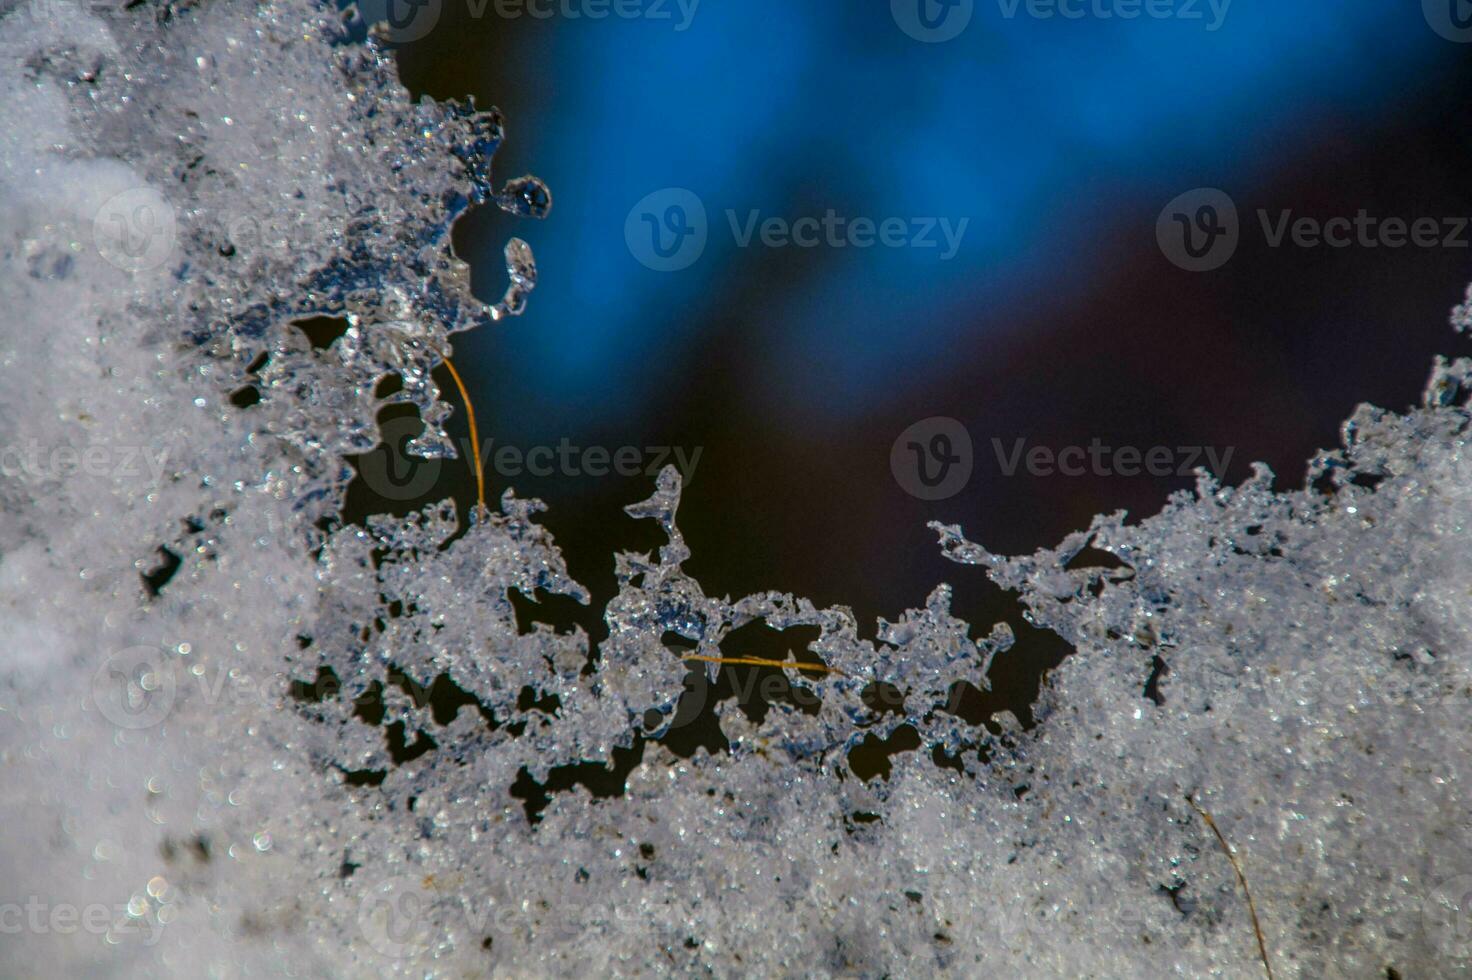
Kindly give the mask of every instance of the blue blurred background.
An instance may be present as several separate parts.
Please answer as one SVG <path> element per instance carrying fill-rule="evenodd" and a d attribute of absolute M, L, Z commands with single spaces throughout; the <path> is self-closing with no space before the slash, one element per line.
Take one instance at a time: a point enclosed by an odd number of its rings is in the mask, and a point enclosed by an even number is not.
<path fill-rule="evenodd" d="M 1382 127 L 1435 86 L 1438 64 L 1459 54 L 1402 3 L 1311 5 L 1242 3 L 1229 7 L 1218 28 L 1204 0 L 1193 5 L 1201 20 L 1006 18 L 996 0 L 981 5 L 962 34 L 947 43 L 919 43 L 901 31 L 884 3 L 705 2 L 688 19 L 668 0 L 669 20 L 531 20 L 470 22 L 503 42 L 481 56 L 467 87 L 508 110 L 510 136 L 503 173 L 526 167 L 549 181 L 558 206 L 549 228 L 516 229 L 532 240 L 544 275 L 534 308 L 495 348 L 516 365 L 517 391 L 505 390 L 506 404 L 533 402 L 546 437 L 596 414 L 610 424 L 651 411 L 653 391 L 626 382 L 653 360 L 672 381 L 697 367 L 702 323 L 748 309 L 768 323 L 761 342 L 766 381 L 751 395 L 776 417 L 797 410 L 836 426 L 892 401 L 903 388 L 940 381 L 954 370 L 953 349 L 1005 334 L 1046 306 L 1063 306 L 1121 272 L 1120 251 L 1133 251 L 1128 225 L 1135 214 L 1152 217 L 1173 194 L 1203 180 L 1250 196 L 1286 164 L 1317 152 L 1328 124 Z M 898 248 L 789 250 L 775 257 L 737 248 L 724 211 L 795 217 L 829 209 L 844 215 L 970 218 L 962 249 L 948 262 L 935 250 Z M 665 186 L 693 189 L 710 211 L 711 241 L 700 261 L 676 275 L 648 270 L 633 259 L 624 243 L 625 218 L 636 201 Z M 467 250 L 478 268 L 497 273 L 500 237 L 482 234 Z M 476 56 L 459 44 L 451 60 Z"/>
<path fill-rule="evenodd" d="M 1031 19 L 1021 6 L 1010 20 L 1000 0 L 980 4 L 963 34 L 945 43 L 918 43 L 881 3 L 703 3 L 688 16 L 671 1 L 644 3 L 640 19 L 497 18 L 493 2 L 479 20 L 446 0 L 439 26 L 412 50 L 410 79 L 443 96 L 470 90 L 508 110 L 511 136 L 502 166 L 527 167 L 550 183 L 559 207 L 549 227 L 529 229 L 544 281 L 528 319 L 495 346 L 517 366 L 518 390 L 502 389 L 503 409 L 534 402 L 547 437 L 596 415 L 613 425 L 653 409 L 652 391 L 675 369 L 697 370 L 703 324 L 746 308 L 761 318 L 762 402 L 770 413 L 811 412 L 833 426 L 890 402 L 902 388 L 938 381 L 954 369 L 954 346 L 1005 333 L 1038 310 L 1085 294 L 1116 273 L 1134 215 L 1153 216 L 1166 199 L 1200 179 L 1250 193 L 1287 165 L 1319 151 L 1327 124 L 1382 128 L 1437 84 L 1441 68 L 1460 54 L 1402 3 L 1343 4 L 1331 13 L 1308 4 L 1233 3 L 1220 18 L 1201 0 L 1190 7 L 1201 19 Z M 962 249 L 949 261 L 925 249 L 825 249 L 775 256 L 737 247 L 723 212 L 818 216 L 830 207 L 843 215 L 969 218 Z M 710 209 L 711 243 L 696 264 L 675 275 L 643 269 L 624 244 L 624 220 L 636 201 L 663 187 L 690 187 Z M 478 268 L 498 272 L 499 234 L 482 234 L 466 249 Z"/>
<path fill-rule="evenodd" d="M 1190 478 L 1004 475 L 990 443 L 1231 446 L 1234 482 L 1259 458 L 1295 487 L 1312 452 L 1336 445 L 1338 424 L 1362 399 L 1398 408 L 1416 401 L 1433 353 L 1460 349 L 1445 320 L 1472 274 L 1467 248 L 1270 248 L 1257 228 L 1257 209 L 1313 216 L 1470 216 L 1472 44 L 1456 43 L 1455 7 L 1376 0 L 1334 5 L 1253 2 L 1074 0 L 1082 18 L 1030 16 L 1027 0 L 734 2 L 622 0 L 635 17 L 586 17 L 609 2 L 578 0 L 518 0 L 429 0 L 433 28 L 397 47 L 404 81 L 416 95 L 475 98 L 505 111 L 508 139 L 496 160 L 501 178 L 537 173 L 556 197 L 551 216 L 541 224 L 482 207 L 457 223 L 456 248 L 474 264 L 476 293 L 494 300 L 505 286 L 499 250 L 512 234 L 532 243 L 541 277 L 525 316 L 456 341 L 457 358 L 497 444 L 678 445 L 703 451 L 682 512 L 696 572 L 712 593 L 778 588 L 854 606 L 863 622 L 919 604 L 938 580 L 956 584 L 958 611 L 984 626 L 1017 610 L 972 572 L 942 562 L 924 521 L 958 522 L 989 548 L 1017 552 L 1051 543 L 1101 510 L 1148 516 Z M 648 494 L 648 478 L 518 477 L 518 493 L 542 496 L 576 573 L 599 594 L 612 591 L 611 549 L 658 543 L 620 508 Z M 845 217 L 968 219 L 959 249 L 737 246 L 726 216 L 821 217 L 830 209 Z M 1173 266 L 1156 243 L 1156 219 L 1171 198 L 1200 186 L 1223 188 L 1242 211 L 1242 245 L 1222 269 L 1196 274 Z M 889 473 L 892 442 L 911 423 L 937 414 L 962 420 L 976 445 L 975 471 L 962 493 L 934 503 L 910 497 Z M 625 240 L 631 208 L 667 187 L 693 191 L 708 215 L 705 251 L 678 272 L 649 269 Z"/>

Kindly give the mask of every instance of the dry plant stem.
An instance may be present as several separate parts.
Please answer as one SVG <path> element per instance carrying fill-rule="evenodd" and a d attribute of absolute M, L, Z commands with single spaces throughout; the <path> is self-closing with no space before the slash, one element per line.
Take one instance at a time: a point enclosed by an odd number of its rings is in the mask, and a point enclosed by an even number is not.
<path fill-rule="evenodd" d="M 770 660 L 758 658 L 728 658 L 705 655 L 688 655 L 681 658 L 686 661 L 694 661 L 730 665 L 742 665 L 761 666 L 844 675 L 842 671 L 825 665 L 799 662 Z"/>
<path fill-rule="evenodd" d="M 428 340 L 424 341 L 441 359 L 448 370 L 465 406 L 469 428 L 472 459 L 472 467 L 476 481 L 479 516 L 483 517 L 488 514 L 485 493 L 485 483 L 476 416 L 467 388 L 449 356 Z"/>
<path fill-rule="evenodd" d="M 1266 947 L 1265 940 L 1252 896 L 1242 868 L 1233 850 L 1211 815 L 1188 794 L 1187 800 L 1214 834 L 1234 871 L 1245 897 L 1260 955 L 1268 980 L 1273 980 L 1274 976 Z"/>
<path fill-rule="evenodd" d="M 488 513 L 485 496 L 485 484 L 476 416 L 467 388 L 449 356 L 435 344 L 425 339 L 426 344 L 438 355 L 451 375 L 465 406 L 470 434 L 473 471 L 476 479 L 478 506 L 482 516 Z M 764 666 L 785 669 L 805 670 L 822 673 L 843 674 L 840 670 L 823 665 L 789 661 L 780 661 L 757 658 L 727 658 L 704 655 L 689 655 L 681 659 L 688 661 L 697 661 L 730 665 Z"/>

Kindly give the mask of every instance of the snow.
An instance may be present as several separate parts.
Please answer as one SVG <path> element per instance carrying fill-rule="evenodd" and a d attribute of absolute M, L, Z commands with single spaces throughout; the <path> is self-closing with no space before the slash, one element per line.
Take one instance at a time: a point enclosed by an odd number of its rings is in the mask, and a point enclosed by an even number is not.
<path fill-rule="evenodd" d="M 1277 493 L 1266 470 L 1237 488 L 1202 479 L 1140 524 L 1107 515 L 1050 551 L 1005 559 L 941 527 L 945 554 L 1019 593 L 1032 619 L 1075 647 L 1047 686 L 1032 730 L 1007 715 L 975 727 L 946 709 L 957 682 L 979 686 L 1012 637 L 953 618 L 946 585 L 866 638 L 850 612 L 777 593 L 712 598 L 686 573 L 673 468 L 629 512 L 660 524 L 668 541 L 656 554 L 619 554 L 607 642 L 518 621 L 510 596 L 587 598 L 537 517 L 542 505 L 507 492 L 484 518 L 461 528 L 452 502 L 344 526 L 347 457 L 374 446 L 384 404 L 411 403 L 427 423 L 419 451 L 444 456 L 450 403 L 428 374 L 458 331 L 491 325 L 524 305 L 536 271 L 525 244 L 509 243 L 507 298 L 488 308 L 472 298 L 447 230 L 465 208 L 490 201 L 524 215 L 545 212 L 545 188 L 524 178 L 493 189 L 489 161 L 504 134 L 498 114 L 408 98 L 378 47 L 354 42 L 341 14 L 306 2 L 102 5 L 53 0 L 0 6 L 0 287 L 7 302 L 0 383 L 0 594 L 7 650 L 1 663 L 0 956 L 15 975 L 642 975 L 650 972 L 782 975 L 1260 976 L 1263 968 L 1234 868 L 1191 801 L 1213 816 L 1242 864 L 1278 976 L 1455 976 L 1472 966 L 1472 835 L 1466 786 L 1472 740 L 1469 360 L 1437 362 L 1422 405 L 1403 414 L 1363 406 L 1344 427 L 1344 448 L 1312 461 L 1303 489 Z M 780 703 L 757 725 L 729 701 L 715 706 L 730 752 L 679 758 L 658 740 L 679 722 L 690 671 L 671 634 L 702 656 L 739 656 L 727 637 L 750 622 L 818 632 L 802 653 L 828 669 L 786 672 L 810 709 Z M 621 796 L 557 790 L 533 818 L 525 797 L 586 763 L 628 769 Z M 860 780 L 847 762 L 853 746 L 913 728 L 923 749 L 893 754 L 889 775 Z M 317 313 L 346 316 L 349 330 L 317 350 L 290 322 Z M 862 695 L 876 681 L 903 692 L 900 711 L 876 712 Z M 1113 554 L 1120 567 L 1077 567 L 1085 545 Z M 261 401 L 239 409 L 229 395 L 249 383 Z M 934 746 L 960 758 L 963 772 L 933 762 Z"/>

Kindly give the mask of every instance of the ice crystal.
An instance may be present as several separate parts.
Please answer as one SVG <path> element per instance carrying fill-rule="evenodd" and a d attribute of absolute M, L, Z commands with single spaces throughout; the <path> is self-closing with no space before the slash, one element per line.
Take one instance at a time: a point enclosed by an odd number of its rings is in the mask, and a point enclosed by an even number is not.
<path fill-rule="evenodd" d="M 525 243 L 508 244 L 506 297 L 489 308 L 474 299 L 447 232 L 458 214 L 485 201 L 534 218 L 552 202 L 535 178 L 490 183 L 503 124 L 493 109 L 407 98 L 387 57 L 347 14 L 302 1 L 101 4 L 1 3 L 0 278 L 12 314 L 2 329 L 0 588 L 7 643 L 1 668 L 0 957 L 14 975 L 638 975 L 655 972 L 773 975 L 1257 975 L 1261 967 L 1241 889 L 1197 807 L 1213 814 L 1248 876 L 1280 976 L 1453 976 L 1472 966 L 1472 836 L 1466 786 L 1472 737 L 1469 360 L 1437 363 L 1422 406 L 1401 415 L 1364 406 L 1344 427 L 1344 448 L 1314 460 L 1302 491 L 1276 492 L 1265 469 L 1238 488 L 1201 481 L 1140 524 L 1104 516 L 1054 549 L 1009 560 L 940 527 L 945 554 L 1019 593 L 1032 622 L 1060 634 L 1076 650 L 1051 676 L 1031 730 L 1006 715 L 973 726 L 955 703 L 1012 644 L 1006 627 L 979 631 L 951 615 L 948 586 L 865 637 L 851 612 L 778 593 L 713 598 L 686 571 L 673 469 L 629 513 L 659 523 L 667 541 L 656 553 L 619 555 L 606 642 L 520 619 L 515 597 L 588 599 L 537 516 L 542 505 L 506 491 L 493 511 L 462 527 L 452 501 L 355 525 L 340 521 L 351 458 L 378 444 L 381 408 L 408 403 L 425 423 L 417 453 L 451 453 L 443 425 L 451 409 L 429 374 L 459 333 L 521 310 L 536 274 Z M 709 706 L 712 658 L 739 656 L 732 635 L 752 623 L 800 636 L 782 697 L 757 721 L 729 699 Z M 665 741 L 686 711 L 712 708 L 728 748 L 678 756 Z M 873 742 L 891 749 L 884 775 L 856 773 L 851 752 Z M 324 314 L 347 324 L 324 348 L 293 324 Z M 1079 564 L 1087 546 L 1114 556 L 1108 567 Z"/>

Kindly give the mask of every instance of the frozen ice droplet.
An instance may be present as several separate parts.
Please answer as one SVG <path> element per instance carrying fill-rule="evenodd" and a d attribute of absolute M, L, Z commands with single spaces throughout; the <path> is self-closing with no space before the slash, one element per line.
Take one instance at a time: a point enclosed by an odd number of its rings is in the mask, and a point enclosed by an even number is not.
<path fill-rule="evenodd" d="M 504 253 L 509 282 L 501 301 L 492 308 L 492 315 L 497 319 L 509 315 L 518 315 L 525 309 L 527 298 L 536 284 L 537 272 L 534 256 L 529 245 L 519 238 L 512 238 L 507 243 Z"/>
<path fill-rule="evenodd" d="M 541 179 L 530 175 L 508 181 L 496 198 L 497 204 L 506 211 L 522 216 L 541 218 L 548 214 L 552 205 L 551 191 Z"/>

